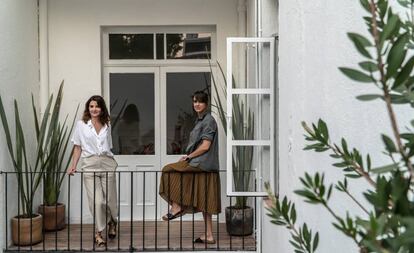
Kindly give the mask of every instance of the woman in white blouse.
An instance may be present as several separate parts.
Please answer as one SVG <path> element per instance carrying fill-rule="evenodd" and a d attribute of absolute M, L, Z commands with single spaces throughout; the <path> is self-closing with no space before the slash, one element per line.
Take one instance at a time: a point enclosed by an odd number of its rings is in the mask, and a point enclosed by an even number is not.
<path fill-rule="evenodd" d="M 111 239 L 116 238 L 116 228 L 118 212 L 117 207 L 117 202 L 116 179 L 115 172 L 117 164 L 113 157 L 111 150 L 112 146 L 110 119 L 108 111 L 104 100 L 101 96 L 95 95 L 88 99 L 86 103 L 82 119 L 77 122 L 72 140 L 74 147 L 72 159 L 72 163 L 67 172 L 70 176 L 75 173 L 79 159 L 81 158 L 80 168 L 83 172 L 84 182 L 88 198 L 90 212 L 95 218 L 96 233 L 95 236 L 95 243 L 99 246 L 105 245 L 106 243 L 102 236 L 102 232 L 108 224 L 107 236 Z"/>

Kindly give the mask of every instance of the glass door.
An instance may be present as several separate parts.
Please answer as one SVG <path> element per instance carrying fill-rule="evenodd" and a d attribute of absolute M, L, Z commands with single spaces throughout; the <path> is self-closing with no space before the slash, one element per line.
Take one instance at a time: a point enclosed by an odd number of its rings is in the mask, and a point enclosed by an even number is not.
<path fill-rule="evenodd" d="M 145 171 L 155 171 L 160 169 L 160 131 L 159 127 L 160 122 L 159 93 L 159 67 L 141 67 L 137 68 L 133 67 L 110 67 L 105 69 L 105 92 L 111 116 L 113 146 L 113 150 L 116 159 L 119 165 L 118 171 L 130 171 L 135 173 L 121 173 L 118 182 L 120 185 L 120 214 L 121 220 L 131 220 L 131 211 L 133 211 L 133 220 L 143 219 L 143 212 L 154 216 L 156 208 L 155 194 L 157 194 L 156 179 L 155 173 L 142 173 Z M 147 186 L 143 189 L 143 185 L 144 179 Z M 145 212 L 141 209 L 145 205 Z"/>
<path fill-rule="evenodd" d="M 211 75 L 209 67 L 162 67 L 160 72 L 161 78 L 161 124 L 162 128 L 161 135 L 161 151 L 162 155 L 161 160 L 162 165 L 175 162 L 185 153 L 185 149 L 188 143 L 189 135 L 195 123 L 196 115 L 192 108 L 192 95 L 195 91 L 202 90 L 211 95 Z"/>
<path fill-rule="evenodd" d="M 155 214 L 159 219 L 162 213 L 166 213 L 168 208 L 167 203 L 158 196 L 158 186 L 155 171 L 160 171 L 165 164 L 176 162 L 184 154 L 188 141 L 189 135 L 195 123 L 196 115 L 192 108 L 192 94 L 199 89 L 211 94 L 211 75 L 209 67 L 105 67 L 104 93 L 110 108 L 112 129 L 113 149 L 118 165 L 118 171 L 130 171 L 134 173 L 122 173 L 118 181 L 120 185 L 120 212 L 121 220 L 131 220 L 131 208 L 133 212 L 133 220 L 141 220 L 145 218 L 153 219 Z M 145 175 L 143 171 L 151 171 Z M 161 173 L 157 173 L 159 178 Z M 145 203 L 145 213 L 143 208 Z M 148 214 L 143 217 L 144 213 Z"/>

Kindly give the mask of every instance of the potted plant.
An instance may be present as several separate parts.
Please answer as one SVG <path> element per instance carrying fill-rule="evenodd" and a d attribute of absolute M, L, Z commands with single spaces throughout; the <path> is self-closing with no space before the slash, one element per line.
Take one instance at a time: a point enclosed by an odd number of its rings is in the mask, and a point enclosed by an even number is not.
<path fill-rule="evenodd" d="M 0 116 L 5 134 L 8 149 L 12 162 L 17 181 L 19 208 L 18 213 L 11 221 L 12 238 L 14 245 L 31 245 L 42 241 L 42 234 L 43 220 L 42 215 L 33 212 L 33 202 L 38 188 L 42 181 L 43 172 L 48 165 L 51 159 L 51 155 L 45 151 L 50 143 L 53 130 L 53 125 L 56 124 L 59 107 L 58 98 L 55 102 L 52 115 L 49 114 L 52 104 L 53 96 L 51 96 L 40 124 L 37 121 L 37 114 L 32 95 L 32 105 L 34 116 L 35 126 L 30 125 L 26 127 L 36 128 L 37 146 L 35 150 L 27 150 L 25 135 L 21 121 L 19 112 L 18 103 L 14 99 L 15 142 L 12 142 L 12 137 L 3 104 L 0 95 Z M 33 159 L 29 161 L 27 155 L 28 152 L 33 153 Z"/>
<path fill-rule="evenodd" d="M 45 165 L 43 177 L 43 204 L 38 207 L 38 212 L 44 216 L 43 229 L 47 231 L 53 231 L 65 228 L 65 204 L 58 202 L 61 186 L 65 177 L 67 168 L 70 162 L 70 156 L 68 157 L 66 153 L 72 130 L 75 122 L 75 117 L 72 121 L 70 128 L 66 125 L 68 116 L 67 115 L 62 124 L 58 121 L 60 108 L 62 100 L 63 81 L 58 92 L 52 114 L 52 118 L 49 127 L 50 141 L 43 152 L 50 157 L 49 162 Z M 40 127 L 36 118 L 35 119 L 35 123 L 37 139 L 39 139 L 40 131 L 39 132 Z"/>
<path fill-rule="evenodd" d="M 227 232 L 231 235 L 245 236 L 253 233 L 254 217 L 254 212 L 253 208 L 247 205 L 248 197 L 237 196 L 235 204 L 226 208 L 225 211 Z M 233 152 L 232 163 L 234 168 L 226 168 L 229 169 L 233 169 L 233 180 L 235 190 L 239 192 L 249 192 L 252 185 L 251 179 L 253 154 L 253 146 L 237 146 Z M 239 95 L 234 95 L 232 112 L 233 116 L 232 126 L 233 132 L 233 139 L 240 140 L 252 140 L 254 136 L 254 116 L 250 108 L 246 105 L 246 101 Z M 215 87 L 215 91 L 216 95 L 215 104 L 218 110 L 219 118 L 222 124 L 226 134 L 227 134 L 227 121 L 225 111 L 223 107 L 223 103 L 218 92 L 218 87 L 214 77 L 212 74 L 212 80 Z M 219 63 L 217 63 L 223 78 L 225 86 L 227 86 L 227 82 L 223 71 Z M 226 89 L 222 87 L 222 93 L 226 98 Z"/>

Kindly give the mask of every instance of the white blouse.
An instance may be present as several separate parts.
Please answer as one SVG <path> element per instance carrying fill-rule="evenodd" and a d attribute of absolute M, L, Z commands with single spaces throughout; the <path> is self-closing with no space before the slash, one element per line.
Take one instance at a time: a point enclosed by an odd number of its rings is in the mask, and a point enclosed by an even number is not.
<path fill-rule="evenodd" d="M 71 140 L 74 145 L 80 146 L 82 150 L 81 157 L 87 157 L 95 155 L 100 155 L 113 156 L 113 153 L 111 151 L 112 147 L 111 126 L 106 124 L 100 130 L 99 135 L 96 131 L 90 119 L 86 124 L 80 119 L 77 123 Z"/>

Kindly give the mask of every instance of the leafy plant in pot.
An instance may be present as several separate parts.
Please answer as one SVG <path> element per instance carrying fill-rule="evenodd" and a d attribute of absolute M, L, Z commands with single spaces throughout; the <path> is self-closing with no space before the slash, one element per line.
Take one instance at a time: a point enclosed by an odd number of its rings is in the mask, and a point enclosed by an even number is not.
<path fill-rule="evenodd" d="M 38 189 L 42 181 L 42 177 L 45 169 L 50 163 L 52 157 L 50 152 L 44 152 L 50 144 L 54 129 L 53 125 L 57 123 L 57 115 L 60 105 L 59 98 L 56 99 L 52 115 L 49 114 L 54 96 L 50 96 L 44 115 L 39 123 L 37 117 L 37 112 L 32 95 L 32 103 L 35 125 L 25 125 L 29 128 L 35 128 L 37 139 L 32 142 L 37 143 L 36 150 L 27 150 L 25 134 L 20 116 L 17 100 L 14 100 L 15 139 L 13 143 L 7 117 L 2 100 L 0 95 L 0 116 L 5 134 L 8 149 L 12 162 L 17 181 L 18 193 L 18 204 L 19 202 L 18 214 L 12 218 L 12 240 L 15 245 L 31 245 L 42 241 L 43 216 L 33 212 L 33 203 Z M 27 157 L 28 152 L 34 153 L 34 156 Z"/>
<path fill-rule="evenodd" d="M 249 235 L 253 233 L 254 209 L 247 204 L 249 198 L 241 196 L 236 196 L 236 203 L 232 206 L 226 207 L 225 211 L 227 232 L 231 235 Z M 238 146 L 233 150 L 232 165 L 233 168 L 226 168 L 233 170 L 234 189 L 238 192 L 247 192 L 251 190 L 252 184 L 251 179 L 253 155 L 253 146 Z M 247 104 L 245 99 L 239 95 L 234 95 L 232 112 L 233 116 L 232 124 L 233 134 L 233 139 L 238 140 L 252 140 L 254 136 L 254 117 L 253 113 Z M 218 92 L 218 86 L 212 73 L 212 80 L 215 90 L 215 98 L 214 105 L 218 111 L 219 118 L 227 136 L 227 124 L 226 113 L 223 106 L 225 104 Z M 221 65 L 217 62 L 221 74 L 224 81 L 225 87 L 227 87 L 227 82 Z M 221 92 L 225 97 L 227 96 L 226 89 L 221 86 Z M 212 68 L 210 63 L 210 71 L 212 72 Z M 233 78 L 233 84 L 236 82 Z"/>
<path fill-rule="evenodd" d="M 49 126 L 50 140 L 44 150 L 44 153 L 50 157 L 49 162 L 45 165 L 43 177 L 44 186 L 43 195 L 43 204 L 38 207 L 38 212 L 44 216 L 44 230 L 49 231 L 59 230 L 65 228 L 65 205 L 62 203 L 58 203 L 61 186 L 64 180 L 66 173 L 65 173 L 70 161 L 70 156 L 67 156 L 66 153 L 72 130 L 75 122 L 75 117 L 72 122 L 69 128 L 67 124 L 68 115 L 62 123 L 59 122 L 59 117 L 62 98 L 63 81 L 58 92 L 53 110 L 51 116 L 51 122 Z M 36 135 L 38 139 L 41 134 L 41 129 L 36 117 L 35 119 Z"/>

